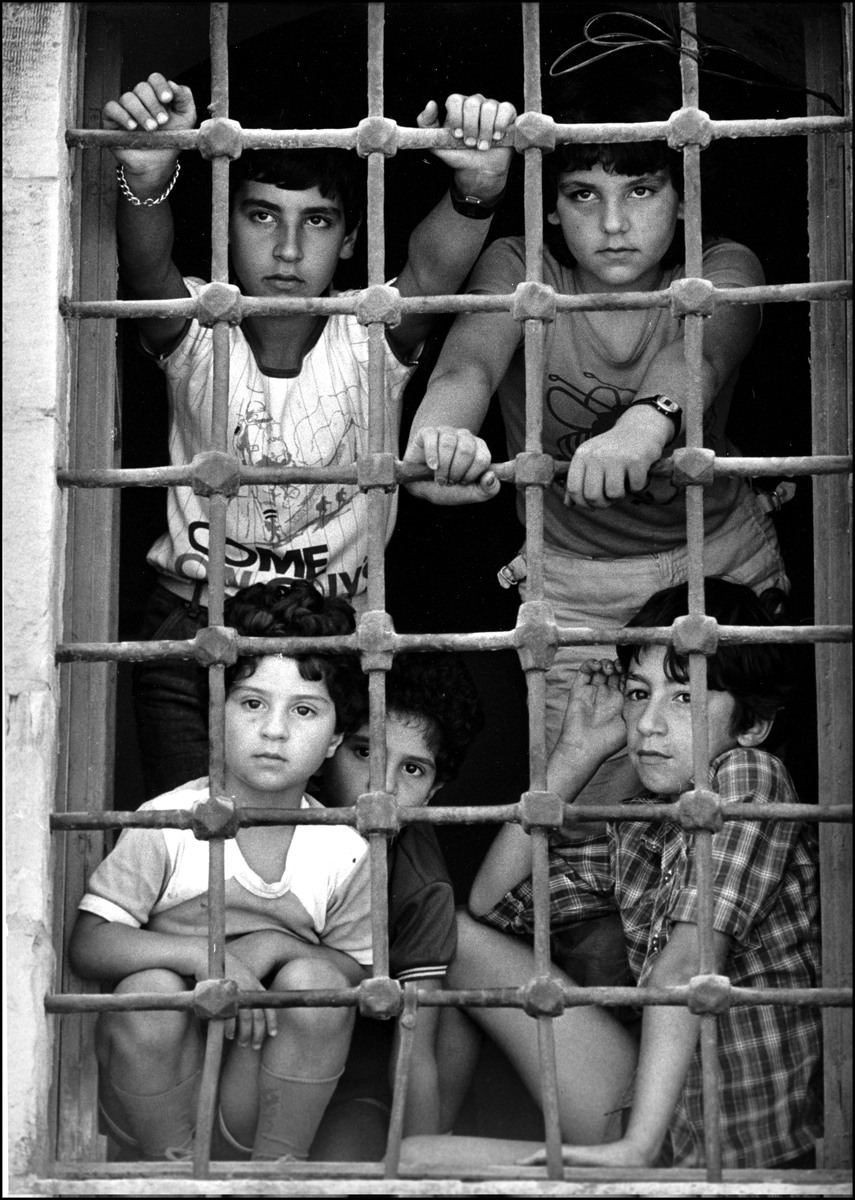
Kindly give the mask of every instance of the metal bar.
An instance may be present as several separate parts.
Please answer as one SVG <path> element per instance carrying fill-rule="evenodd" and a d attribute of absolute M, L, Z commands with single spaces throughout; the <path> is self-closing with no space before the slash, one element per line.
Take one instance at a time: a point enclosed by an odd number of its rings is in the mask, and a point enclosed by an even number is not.
<path fill-rule="evenodd" d="M 384 1168 L 384 1179 L 396 1178 L 398 1174 L 406 1104 L 418 1012 L 418 990 L 415 982 L 405 982 L 404 987 L 404 1008 L 399 1018 L 400 1041 L 394 1079 L 392 1111 L 390 1117 Z"/>
<path fill-rule="evenodd" d="M 44 1001 L 45 1011 L 59 1015 L 82 1012 L 141 1011 L 194 1011 L 194 992 L 164 994 L 139 993 L 113 994 L 47 994 Z M 564 986 L 564 1007 L 583 1007 L 592 1004 L 619 1006 L 631 1005 L 684 1007 L 689 996 L 689 986 L 666 988 L 602 987 L 584 988 Z M 795 1007 L 851 1008 L 853 997 L 852 988 L 783 989 L 755 989 L 732 987 L 731 992 L 732 1004 L 747 1006 L 766 1005 L 774 1003 Z M 345 989 L 319 989 L 285 992 L 241 992 L 238 1003 L 239 1008 L 264 1007 L 275 1008 L 353 1007 L 359 1004 L 358 988 Z M 419 993 L 419 1004 L 424 1007 L 448 1007 L 523 1008 L 527 1002 L 527 989 L 523 987 L 490 989 L 463 989 Z"/>
<path fill-rule="evenodd" d="M 370 862 L 371 890 L 371 911 L 373 962 L 372 974 L 376 977 L 389 975 L 388 899 L 387 845 L 385 835 L 381 833 L 372 833 L 368 835 Z"/>
<path fill-rule="evenodd" d="M 541 1075 L 541 1105 L 544 1119 L 547 1166 L 547 1177 L 552 1180 L 565 1180 L 564 1171 L 558 1101 L 558 1082 L 553 1021 L 553 1017 L 539 1016 L 537 1022 L 539 1063 Z"/>
<path fill-rule="evenodd" d="M 195 640 L 106 643 L 58 643 L 55 654 L 56 662 L 87 661 L 153 661 L 163 658 L 192 659 L 195 654 Z M 798 643 L 802 644 L 851 642 L 852 626 L 833 626 L 719 627 L 720 641 L 732 644 Z M 391 634 L 393 652 L 427 652 L 437 650 L 483 650 L 492 651 L 518 647 L 516 630 L 465 634 Z M 669 627 L 642 629 L 618 629 L 608 632 L 615 645 L 670 645 L 674 637 Z M 558 631 L 558 645 L 563 646 L 603 644 L 603 628 L 561 627 Z M 353 637 L 349 646 L 326 647 L 320 639 L 298 648 L 288 645 L 260 649 L 257 653 L 300 653 L 310 651 L 340 652 L 358 645 Z"/>
<path fill-rule="evenodd" d="M 852 281 L 841 279 L 807 283 L 769 284 L 743 288 L 720 288 L 710 284 L 711 293 L 716 303 L 744 304 L 850 300 L 852 296 Z M 130 319 L 183 316 L 192 318 L 202 310 L 199 298 L 160 300 L 76 300 L 62 296 L 59 307 L 61 315 L 68 319 L 89 319 L 103 317 Z M 579 295 L 555 294 L 556 311 L 617 311 L 669 307 L 675 294 L 674 284 L 664 289 L 650 292 L 590 293 Z M 479 313 L 512 311 L 515 299 L 514 293 L 504 295 L 449 295 L 402 297 L 399 302 L 402 314 Z M 285 297 L 271 298 L 240 296 L 240 306 L 242 315 L 283 315 L 308 312 L 324 315 L 356 314 L 359 303 L 358 295 L 351 296 L 307 298 L 303 300 Z"/>
<path fill-rule="evenodd" d="M 714 458 L 713 471 L 715 477 L 734 477 L 816 475 L 842 474 L 852 471 L 853 461 L 849 455 L 825 456 L 780 456 L 765 458 Z M 63 487 L 190 486 L 194 478 L 192 468 L 183 466 L 131 469 L 112 468 L 57 471 L 57 483 Z M 275 483 L 311 482 L 356 483 L 357 467 L 316 468 L 308 467 L 247 467 L 240 464 L 237 469 L 240 486 L 267 485 Z M 399 482 L 431 477 L 431 472 L 424 466 L 395 461 L 395 475 Z M 502 482 L 515 483 L 517 469 L 516 460 L 493 464 L 493 469 Z M 653 464 L 650 474 L 665 477 L 673 474 L 675 460 L 666 457 Z M 567 472 L 569 461 L 555 459 L 553 463 L 553 477 L 558 478 Z"/>
<path fill-rule="evenodd" d="M 50 829 L 55 832 L 90 829 L 157 828 L 192 828 L 192 815 L 186 810 L 166 810 L 139 812 L 111 811 L 93 812 L 81 811 L 50 814 Z M 824 824 L 852 822 L 852 805 L 774 804 L 737 803 L 725 805 L 720 812 L 724 821 L 780 819 Z M 418 823 L 450 825 L 518 822 L 522 818 L 519 804 L 399 810 L 399 819 L 402 824 Z M 246 808 L 235 815 L 240 827 L 291 825 L 356 825 L 357 817 L 346 810 L 294 810 L 278 813 Z M 598 805 L 595 812 L 582 807 L 565 806 L 565 819 L 571 822 L 628 821 L 674 821 L 674 804 L 644 805 L 643 814 L 628 812 L 625 805 Z"/>
<path fill-rule="evenodd" d="M 209 1178 L 212 1134 L 217 1104 L 219 1078 L 222 1061 L 225 1025 L 222 1020 L 211 1020 L 208 1024 L 204 1059 L 197 1113 L 197 1118 L 193 1157 L 193 1178 L 198 1179 L 205 1179 Z"/>
<path fill-rule="evenodd" d="M 228 21 L 228 3 L 210 3 L 210 16 L 209 41 L 211 53 L 211 104 L 209 110 L 212 118 L 227 118 L 229 113 L 228 43 L 227 39 Z"/>
<path fill-rule="evenodd" d="M 720 1068 L 718 1058 L 718 1033 L 717 1018 L 715 1014 L 702 1014 L 700 1021 L 700 1041 L 702 1061 L 702 1086 L 707 1179 L 711 1184 L 722 1180 L 722 1157 L 721 1116 L 719 1095 L 720 1083 Z"/>
<path fill-rule="evenodd" d="M 815 116 L 807 117 L 709 120 L 708 129 L 713 139 L 831 135 L 852 132 L 852 117 Z M 65 142 L 68 147 L 99 148 L 120 146 L 138 149 L 176 148 L 180 150 L 196 150 L 199 139 L 199 130 L 154 133 L 75 128 L 66 131 Z M 312 129 L 273 130 L 262 128 L 249 128 L 241 131 L 243 149 L 267 149 L 332 147 L 355 149 L 358 137 L 357 126 L 331 129 Z M 669 131 L 668 121 L 632 123 L 555 123 L 556 142 L 561 143 L 628 143 L 667 139 Z M 446 131 L 399 126 L 397 130 L 397 148 L 402 150 L 452 149 L 458 144 Z M 514 137 L 508 137 L 496 145 L 513 145 Z"/>

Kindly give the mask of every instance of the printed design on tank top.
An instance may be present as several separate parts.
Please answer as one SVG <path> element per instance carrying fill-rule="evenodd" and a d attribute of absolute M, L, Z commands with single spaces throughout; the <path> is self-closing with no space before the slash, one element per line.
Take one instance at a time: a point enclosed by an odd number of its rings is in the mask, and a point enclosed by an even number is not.
<path fill-rule="evenodd" d="M 586 391 L 558 374 L 550 373 L 547 378 L 550 385 L 545 391 L 545 406 L 552 418 L 568 431 L 554 439 L 560 458 L 570 460 L 578 448 L 589 439 L 609 432 L 627 409 L 638 392 L 601 380 L 592 372 L 586 371 L 581 373 L 586 380 L 594 381 L 592 386 Z M 668 479 L 657 477 L 653 486 L 646 486 L 644 490 L 627 496 L 627 500 L 636 505 L 666 505 L 674 502 L 681 492 Z M 562 477 L 553 485 L 563 492 L 564 484 Z"/>

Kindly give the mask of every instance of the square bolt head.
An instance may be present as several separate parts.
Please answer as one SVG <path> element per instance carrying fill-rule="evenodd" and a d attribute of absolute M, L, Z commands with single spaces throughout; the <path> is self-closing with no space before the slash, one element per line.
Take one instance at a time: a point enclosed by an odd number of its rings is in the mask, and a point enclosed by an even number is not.
<path fill-rule="evenodd" d="M 359 323 L 366 326 L 372 323 L 381 323 L 387 326 L 397 326 L 401 320 L 401 294 L 396 288 L 383 284 L 376 284 L 363 289 L 358 296 L 356 307 L 356 316 Z"/>
<path fill-rule="evenodd" d="M 204 285 L 199 291 L 196 316 L 199 324 L 208 327 L 224 321 L 231 325 L 238 325 L 242 319 L 241 294 L 240 289 L 235 285 L 218 282 L 213 282 Z"/>
<path fill-rule="evenodd" d="M 235 804 L 230 798 L 215 796 L 194 803 L 191 810 L 192 818 L 191 828 L 197 840 L 210 840 L 216 838 L 235 838 L 239 829 L 239 824 Z"/>
<path fill-rule="evenodd" d="M 360 121 L 357 128 L 357 153 L 362 157 L 366 157 L 373 152 L 381 152 L 387 157 L 397 153 L 398 143 L 397 126 L 396 122 L 387 117 L 375 116 L 365 118 Z"/>
<path fill-rule="evenodd" d="M 367 454 L 360 454 L 357 463 L 357 483 L 361 491 L 367 491 L 372 488 L 382 488 L 385 493 L 393 492 L 397 486 L 396 479 L 396 463 L 395 456 L 389 452 L 375 452 Z"/>
<path fill-rule="evenodd" d="M 548 322 L 554 321 L 556 312 L 556 302 L 554 289 L 549 285 L 530 281 L 517 284 L 515 291 L 512 313 L 513 318 L 518 321 L 530 319 L 536 319 Z"/>
<path fill-rule="evenodd" d="M 558 644 L 558 628 L 551 605 L 544 601 L 527 601 L 520 605 L 513 643 L 519 654 L 522 669 L 526 671 L 531 669 L 546 670 L 551 666 Z"/>
<path fill-rule="evenodd" d="M 383 1020 L 398 1016 L 403 1006 L 403 990 L 399 982 L 388 977 L 376 977 L 362 981 L 359 985 L 358 1007 L 361 1015 Z"/>
<path fill-rule="evenodd" d="M 727 976 L 717 975 L 700 975 L 692 978 L 689 983 L 688 1009 L 694 1014 L 710 1013 L 720 1014 L 727 1011 L 731 1004 L 731 981 Z"/>
<path fill-rule="evenodd" d="M 718 645 L 718 623 L 714 617 L 689 614 L 675 619 L 672 628 L 672 639 L 675 650 L 682 655 L 694 652 L 710 656 L 716 652 Z"/>
<path fill-rule="evenodd" d="M 194 1012 L 199 1019 L 232 1019 L 238 1015 L 238 985 L 233 979 L 205 980 L 198 983 L 194 990 Z"/>
<path fill-rule="evenodd" d="M 361 663 L 364 671 L 380 669 L 385 670 L 391 669 L 395 634 L 391 616 L 383 610 L 369 610 L 359 618 L 357 628 L 357 646 L 361 656 Z"/>
<path fill-rule="evenodd" d="M 712 140 L 712 126 L 709 114 L 695 107 L 684 107 L 672 113 L 668 120 L 667 142 L 671 149 L 680 149 L 687 145 L 698 145 L 705 149 Z"/>
<path fill-rule="evenodd" d="M 560 829 L 563 823 L 564 811 L 564 803 L 557 794 L 549 792 L 538 792 L 530 791 L 523 794 L 520 801 L 521 813 L 521 826 L 527 832 L 531 832 L 532 828 Z"/>
<path fill-rule="evenodd" d="M 223 626 L 210 626 L 197 631 L 194 639 L 195 657 L 198 664 L 205 667 L 217 664 L 226 666 L 233 665 L 238 660 L 237 640 L 238 634 L 234 628 Z"/>
<path fill-rule="evenodd" d="M 721 809 L 720 797 L 715 793 L 707 789 L 694 789 L 680 795 L 676 806 L 678 818 L 683 829 L 693 832 L 705 830 L 715 833 L 720 832 L 724 824 Z"/>
<path fill-rule="evenodd" d="M 527 1014 L 534 1017 L 546 1016 L 557 1017 L 563 1013 L 565 1005 L 562 985 L 558 980 L 550 976 L 541 976 L 532 980 L 524 989 L 524 1009 Z"/>
<path fill-rule="evenodd" d="M 208 496 L 217 494 L 233 497 L 238 494 L 240 487 L 240 463 L 237 458 L 218 451 L 203 451 L 194 456 L 192 463 L 192 485 L 195 495 Z"/>
<path fill-rule="evenodd" d="M 522 151 L 532 147 L 536 147 L 548 152 L 554 151 L 556 144 L 556 135 L 554 119 L 548 115 L 534 112 L 526 112 L 517 117 L 514 127 L 514 144 L 517 151 Z"/>
<path fill-rule="evenodd" d="M 692 277 L 673 281 L 669 289 L 671 300 L 671 312 L 673 317 L 680 319 L 691 314 L 707 317 L 714 315 L 716 304 L 715 287 L 709 280 Z"/>
<path fill-rule="evenodd" d="M 515 459 L 514 482 L 517 487 L 536 485 L 547 487 L 552 484 L 554 473 L 554 463 L 550 455 L 533 452 L 522 452 L 517 454 Z"/>
<path fill-rule="evenodd" d="M 383 792 L 368 792 L 360 795 L 357 800 L 357 831 L 364 837 L 373 834 L 394 835 L 400 828 L 395 797 L 391 794 Z"/>
<path fill-rule="evenodd" d="M 239 158 L 242 151 L 242 129 L 237 121 L 221 117 L 204 120 L 200 125 L 197 146 L 202 157 L 209 160 L 219 156 L 225 156 L 232 160 Z"/>
<path fill-rule="evenodd" d="M 672 483 L 676 486 L 699 485 L 708 486 L 714 482 L 714 473 L 715 455 L 713 450 L 700 447 L 682 447 L 674 450 L 671 456 L 673 461 Z"/>

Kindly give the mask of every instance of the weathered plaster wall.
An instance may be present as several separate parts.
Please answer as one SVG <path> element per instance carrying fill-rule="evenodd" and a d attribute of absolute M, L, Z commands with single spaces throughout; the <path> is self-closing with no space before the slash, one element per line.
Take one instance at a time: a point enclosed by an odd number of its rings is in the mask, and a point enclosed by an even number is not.
<path fill-rule="evenodd" d="M 58 680 L 52 652 L 60 630 L 63 547 L 63 505 L 54 474 L 63 457 L 66 430 L 68 363 L 66 332 L 57 312 L 58 295 L 71 289 L 69 156 L 63 138 L 76 94 L 76 44 L 80 5 L 59 3 L 8 3 L 3 6 L 3 107 L 4 113 L 3 188 L 3 451 L 4 655 L 6 739 L 5 838 L 7 921 L 5 992 L 9 1066 L 7 1077 L 9 1170 L 13 1180 L 40 1169 L 48 1151 L 48 1099 L 51 1071 L 52 1026 L 43 1010 L 43 995 L 54 987 L 54 957 L 51 941 L 51 853 L 48 822 L 55 789 Z"/>

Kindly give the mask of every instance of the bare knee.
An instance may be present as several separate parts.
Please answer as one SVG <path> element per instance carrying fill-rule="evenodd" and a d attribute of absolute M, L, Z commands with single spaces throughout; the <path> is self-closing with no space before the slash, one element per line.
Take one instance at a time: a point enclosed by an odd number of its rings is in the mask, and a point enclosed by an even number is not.
<path fill-rule="evenodd" d="M 348 988 L 350 984 L 343 971 L 334 964 L 326 960 L 309 956 L 291 961 L 280 969 L 272 982 L 270 991 L 337 990 Z M 350 1007 L 313 1007 L 280 1009 L 281 1017 L 304 1034 L 328 1036 L 351 1028 L 356 1009 Z"/>
<path fill-rule="evenodd" d="M 132 1054 L 149 1054 L 170 1053 L 180 1046 L 195 1024 L 192 1012 L 176 1010 L 141 1010 L 103 1013 L 98 1024 L 98 1043 Z M 176 973 L 165 969 L 153 969 L 134 973 L 120 982 L 114 991 L 115 995 L 143 993 L 168 994 L 184 992 L 188 989 L 184 978 Z"/>

